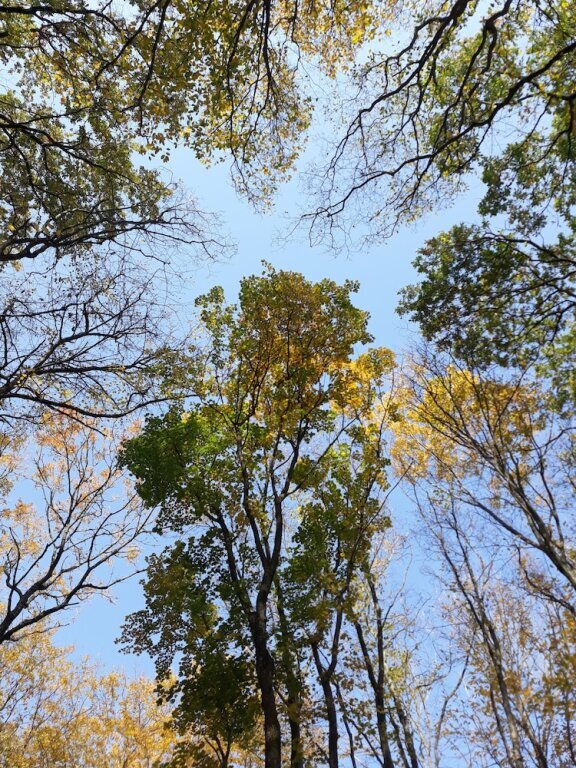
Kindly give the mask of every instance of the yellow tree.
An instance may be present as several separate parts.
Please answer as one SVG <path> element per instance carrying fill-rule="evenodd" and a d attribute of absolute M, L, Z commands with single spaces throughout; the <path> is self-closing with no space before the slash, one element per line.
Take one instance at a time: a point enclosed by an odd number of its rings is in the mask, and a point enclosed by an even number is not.
<path fill-rule="evenodd" d="M 122 673 L 100 674 L 86 659 L 78 661 L 70 657 L 70 649 L 63 649 L 54 644 L 53 632 L 41 629 L 17 643 L 4 644 L 0 649 L 2 676 L 0 683 L 0 764 L 4 768 L 100 768 L 105 765 L 110 768 L 151 768 L 160 761 L 168 759 L 178 739 L 170 728 L 168 710 L 158 705 L 153 683 L 145 678 L 130 680 Z"/>
<path fill-rule="evenodd" d="M 573 672 L 573 644 L 564 628 L 573 624 L 575 610 L 574 529 L 571 515 L 574 499 L 574 430 L 568 416 L 558 414 L 553 395 L 526 372 L 515 378 L 493 369 L 490 374 L 459 365 L 453 360 L 423 355 L 408 369 L 396 399 L 398 411 L 393 427 L 393 464 L 410 491 L 426 535 L 429 557 L 445 590 L 441 616 L 452 630 L 445 638 L 444 652 L 456 660 L 451 676 L 459 681 L 441 728 L 446 744 L 474 765 L 500 764 L 517 768 L 528 766 L 570 765 L 573 761 L 574 700 L 567 679 Z"/>
<path fill-rule="evenodd" d="M 105 243 L 131 247 L 135 237 L 146 250 L 151 242 L 207 243 L 211 234 L 203 231 L 201 215 L 157 172 L 134 163 L 134 150 L 166 159 L 171 144 L 191 145 L 196 156 L 206 160 L 224 151 L 235 157 L 242 189 L 263 200 L 276 180 L 287 174 L 301 147 L 313 105 L 306 79 L 299 74 L 306 60 L 330 77 L 353 60 L 358 46 L 375 35 L 384 6 L 370 2 L 325 2 L 295 7 L 284 0 L 222 0 L 192 4 L 184 0 L 136 0 L 118 5 L 80 0 L 25 6 L 11 0 L 0 7 L 0 62 L 9 75 L 0 95 L 0 137 L 2 176 L 0 183 L 0 262 L 70 253 L 89 260 L 92 247 Z"/>
<path fill-rule="evenodd" d="M 574 498 L 574 428 L 569 416 L 557 415 L 552 394 L 526 373 L 504 377 L 495 371 L 491 375 L 458 365 L 453 359 L 446 365 L 441 356 L 423 356 L 406 375 L 405 385 L 398 393 L 399 417 L 393 425 L 395 436 L 393 454 L 397 470 L 410 484 L 415 494 L 425 501 L 436 499 L 461 505 L 496 527 L 510 545 L 517 548 L 527 578 L 552 598 L 559 599 L 570 611 L 575 612 L 576 568 L 574 530 L 571 515 Z M 531 555 L 537 558 L 538 568 L 533 572 Z M 538 578 L 538 569 L 547 574 L 546 578 Z"/>
<path fill-rule="evenodd" d="M 101 436 L 88 424 L 81 424 L 68 416 L 46 413 L 31 443 L 17 447 L 16 455 L 5 453 L 5 461 L 20 464 L 11 474 L 11 481 L 17 480 L 10 492 L 4 487 L 3 506 L 0 510 L 0 559 L 3 575 L 0 591 L 0 644 L 20 638 L 48 620 L 58 623 L 61 613 L 94 593 L 101 592 L 134 573 L 139 539 L 150 526 L 151 516 L 123 480 L 116 463 L 116 454 L 121 436 L 110 430 Z M 16 495 L 23 491 L 32 495 L 34 503 L 23 502 Z"/>
<path fill-rule="evenodd" d="M 534 765 L 544 768 L 551 765 L 568 766 L 574 762 L 574 746 L 571 736 L 575 723 L 576 701 L 571 680 L 575 672 L 574 657 L 573 615 L 559 604 L 546 599 L 527 582 L 514 553 L 490 536 L 490 531 L 456 505 L 450 507 L 437 503 L 422 511 L 439 554 L 446 594 L 443 610 L 444 623 L 449 629 L 449 645 L 461 660 L 460 672 L 463 682 L 446 723 L 447 743 L 465 745 L 471 762 L 480 765 L 500 764 L 516 768 Z"/>

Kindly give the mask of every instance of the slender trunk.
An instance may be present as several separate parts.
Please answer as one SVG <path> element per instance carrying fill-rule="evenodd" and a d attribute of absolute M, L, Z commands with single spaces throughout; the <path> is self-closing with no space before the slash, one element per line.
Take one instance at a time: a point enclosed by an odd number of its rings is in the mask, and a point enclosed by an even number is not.
<path fill-rule="evenodd" d="M 357 768 L 356 754 L 355 750 L 354 739 L 349 718 L 347 713 L 345 704 L 340 687 L 336 680 L 335 688 L 346 732 L 348 737 L 350 754 L 349 756 L 352 768 Z"/>
<path fill-rule="evenodd" d="M 394 768 L 394 763 L 389 744 L 387 729 L 385 710 L 385 702 L 383 682 L 383 666 L 382 662 L 383 648 L 381 639 L 382 633 L 382 629 L 379 622 L 377 622 L 378 636 L 378 653 L 379 665 L 377 674 L 372 663 L 365 639 L 363 629 L 359 621 L 355 621 L 354 625 L 356 630 L 362 653 L 365 668 L 373 691 L 378 733 L 383 762 L 383 768 Z"/>
<path fill-rule="evenodd" d="M 291 751 L 290 764 L 291 768 L 304 768 L 304 758 L 301 731 L 302 687 L 296 669 L 298 665 L 297 657 L 292 648 L 292 639 L 284 606 L 284 598 L 280 578 L 275 580 L 277 599 L 277 607 L 279 619 L 279 623 L 282 639 L 282 660 L 286 677 L 287 703 L 287 715 L 289 724 L 291 740 Z"/>
<path fill-rule="evenodd" d="M 281 733 L 274 688 L 274 661 L 268 648 L 267 619 L 267 607 L 269 588 L 261 589 L 256 599 L 256 610 L 252 610 L 250 598 L 239 574 L 234 555 L 232 536 L 222 515 L 218 514 L 218 519 L 226 552 L 228 568 L 232 581 L 236 587 L 238 596 L 250 626 L 254 647 L 257 679 L 260 692 L 262 710 L 264 718 L 265 744 L 265 768 L 281 768 Z"/>
<path fill-rule="evenodd" d="M 297 708 L 297 715 L 294 717 L 289 714 L 289 723 L 291 738 L 291 753 L 290 764 L 291 768 L 304 768 L 304 763 L 302 746 L 300 722 L 300 715 L 301 703 L 289 697 L 288 702 L 289 712 L 292 707 Z"/>
<path fill-rule="evenodd" d="M 320 683 L 323 691 L 328 725 L 328 762 L 329 768 L 338 768 L 339 761 L 338 754 L 338 742 L 339 736 L 338 732 L 337 711 L 331 683 L 331 674 L 326 673 L 330 671 L 324 668 L 320 656 L 317 643 L 312 643 L 312 649 Z"/>
<path fill-rule="evenodd" d="M 256 611 L 253 620 L 253 637 L 256 661 L 256 672 L 261 698 L 261 702 L 264 719 L 265 768 L 281 768 L 281 730 L 278 715 L 274 685 L 274 661 L 268 648 L 267 637 L 267 594 L 260 593 L 257 598 Z"/>
<path fill-rule="evenodd" d="M 394 768 L 394 763 L 391 752 L 388 739 L 383 687 L 379 686 L 375 693 L 375 700 L 377 723 L 380 744 L 383 756 L 383 768 Z"/>
<path fill-rule="evenodd" d="M 386 661 L 385 644 L 385 624 L 379 597 L 375 584 L 369 572 L 366 576 L 375 613 L 376 633 L 376 670 L 371 658 L 360 622 L 356 621 L 355 626 L 369 680 L 373 689 L 378 731 L 383 758 L 383 768 L 395 768 L 390 748 L 390 741 L 388 737 L 385 706 L 385 689 L 389 690 L 401 728 L 397 728 L 395 722 L 396 741 L 402 762 L 411 768 L 419 768 L 420 763 L 417 754 L 410 719 L 390 677 Z"/>
<path fill-rule="evenodd" d="M 388 687 L 392 695 L 395 711 L 398 716 L 402 730 L 404 745 L 409 757 L 410 768 L 419 768 L 420 762 L 416 750 L 414 738 L 414 732 L 409 718 L 407 714 L 403 703 L 395 688 L 393 683 L 388 674 L 386 665 L 384 662 L 384 672 L 387 682 Z"/>
<path fill-rule="evenodd" d="M 509 748 L 503 738 L 504 747 L 509 754 L 508 758 L 513 768 L 524 768 L 525 764 L 522 751 L 520 734 L 518 728 L 511 695 L 508 687 L 499 636 L 497 630 L 490 617 L 482 588 L 479 586 L 466 541 L 458 527 L 454 526 L 454 532 L 460 551 L 464 568 L 470 583 L 465 583 L 457 564 L 450 553 L 445 540 L 440 538 L 441 551 L 452 572 L 456 584 L 466 602 L 467 607 L 481 634 L 483 644 L 491 664 L 499 696 L 499 703 L 504 713 L 510 744 Z M 495 702 L 492 708 L 497 715 L 497 707 Z M 491 695 L 493 687 L 491 684 Z"/>

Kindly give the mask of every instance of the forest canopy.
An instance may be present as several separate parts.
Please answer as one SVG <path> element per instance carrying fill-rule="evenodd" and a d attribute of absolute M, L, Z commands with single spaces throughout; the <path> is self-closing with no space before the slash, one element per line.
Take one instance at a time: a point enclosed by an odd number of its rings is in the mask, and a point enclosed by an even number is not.
<path fill-rule="evenodd" d="M 576 4 L 570 0 L 453 0 L 449 2 L 229 0 L 49 0 L 29 3 L 7 0 L 0 13 L 0 768 L 572 768 L 576 763 L 576 215 Z M 107 669 L 62 644 L 63 627 L 82 624 L 97 594 L 113 598 L 125 581 L 132 591 L 114 635 L 123 650 L 149 659 L 153 676 Z M 348 250 L 346 271 L 337 259 L 322 271 L 301 243 L 302 272 L 262 240 L 277 196 L 295 174 L 308 194 L 284 244 L 298 231 L 333 251 Z M 223 181 L 214 169 L 180 180 L 193 169 L 226 162 L 234 190 L 247 205 L 237 225 L 266 260 L 256 275 L 246 247 L 236 253 L 222 213 L 204 211 L 202 179 Z M 401 231 L 418 221 L 412 284 L 402 286 L 397 311 L 415 332 L 382 346 L 383 298 L 394 271 L 374 244 L 391 243 L 386 259 L 408 259 Z M 357 281 L 356 249 L 372 246 L 374 302 Z M 239 287 L 224 279 L 230 260 L 244 259 Z M 224 277 L 206 282 L 197 267 L 207 261 Z"/>

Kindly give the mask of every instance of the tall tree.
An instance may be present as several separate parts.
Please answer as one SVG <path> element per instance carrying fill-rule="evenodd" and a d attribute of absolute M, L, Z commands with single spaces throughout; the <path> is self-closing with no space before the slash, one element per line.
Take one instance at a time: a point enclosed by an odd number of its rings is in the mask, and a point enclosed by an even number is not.
<path fill-rule="evenodd" d="M 481 177 L 487 191 L 479 206 L 479 223 L 462 223 L 428 241 L 414 262 L 422 281 L 404 291 L 400 311 L 418 323 L 424 336 L 472 366 L 497 364 L 526 366 L 530 362 L 553 383 L 560 408 L 572 409 L 576 390 L 574 215 L 575 161 L 574 144 L 575 63 L 574 6 L 572 2 L 497 2 L 489 5 L 475 0 L 457 1 L 422 10 L 409 4 L 404 12 L 410 33 L 373 54 L 358 73 L 358 99 L 354 104 L 355 115 L 337 147 L 320 187 L 321 204 L 309 218 L 320 233 L 336 239 L 349 206 L 355 224 L 360 218 L 371 236 L 389 236 L 401 225 L 425 214 L 440 203 L 452 201 L 474 175 Z"/>
<path fill-rule="evenodd" d="M 338 745 L 341 728 L 338 722 L 337 672 L 341 655 L 345 647 L 346 618 L 350 616 L 358 596 L 358 582 L 361 574 L 370 567 L 369 563 L 375 540 L 379 540 L 390 523 L 385 507 L 387 482 L 384 470 L 388 462 L 384 447 L 384 435 L 389 417 L 388 410 L 380 400 L 375 413 L 369 415 L 370 422 L 351 432 L 348 443 L 343 444 L 325 467 L 323 475 L 311 488 L 311 499 L 300 506 L 302 520 L 294 536 L 293 549 L 287 569 L 282 575 L 284 599 L 277 609 L 285 611 L 289 620 L 279 626 L 283 644 L 296 640 L 304 666 L 308 657 L 316 670 L 317 682 L 321 689 L 328 730 L 327 763 L 332 768 L 337 768 L 341 750 Z M 365 383 L 372 387 L 371 375 L 378 370 L 391 373 L 393 358 L 384 349 L 376 357 L 374 353 L 360 357 L 356 362 L 358 372 L 364 369 Z M 357 393 L 353 393 L 348 405 L 357 409 Z M 362 407 L 373 406 L 369 398 Z"/>
<path fill-rule="evenodd" d="M 536 572 L 547 577 L 533 576 L 550 599 L 558 601 L 573 614 L 576 608 L 574 545 L 574 533 L 571 518 L 574 496 L 574 427 L 571 420 L 559 415 L 550 406 L 550 394 L 528 375 L 514 380 L 495 371 L 489 376 L 433 355 L 421 359 L 416 363 L 400 398 L 403 416 L 393 426 L 398 435 L 393 452 L 399 468 L 418 495 L 464 506 L 489 522 L 517 551 L 528 580 L 536 558 Z"/>
<path fill-rule="evenodd" d="M 481 520 L 472 518 L 468 511 L 456 502 L 436 496 L 433 500 L 420 497 L 419 509 L 429 532 L 430 541 L 440 556 L 441 578 L 448 592 L 442 614 L 450 632 L 450 643 L 466 662 L 461 673 L 464 682 L 451 713 L 448 741 L 466 751 L 471 764 L 490 765 L 495 763 L 511 767 L 569 765 L 573 762 L 574 695 L 565 675 L 573 663 L 573 616 L 561 606 L 546 599 L 526 580 L 513 547 L 506 547 Z"/>
<path fill-rule="evenodd" d="M 373 35 L 380 11 L 371 4 L 322 3 L 289 9 L 281 2 L 204 2 L 195 6 L 171 0 L 148 0 L 117 5 L 70 0 L 28 5 L 11 0 L 0 8 L 0 60 L 8 77 L 0 96 L 0 137 L 2 180 L 0 187 L 0 262 L 35 257 L 43 253 L 72 253 L 89 259 L 90 247 L 104 243 L 130 244 L 136 235 L 143 242 L 193 242 L 204 238 L 195 209 L 160 173 L 136 164 L 133 153 L 159 155 L 165 160 L 174 142 L 191 145 L 197 157 L 208 159 L 220 151 L 231 152 L 237 162 L 242 187 L 256 196 L 268 196 L 271 180 L 286 175 L 297 154 L 313 107 L 305 83 L 298 75 L 301 59 L 315 60 L 332 77 L 340 64 L 353 59 L 356 45 Z"/>
<path fill-rule="evenodd" d="M 219 288 L 198 300 L 206 333 L 206 346 L 199 346 L 182 375 L 189 404 L 184 411 L 173 410 L 164 418 L 150 418 L 142 435 L 127 443 L 122 459 L 137 478 L 140 495 L 148 505 L 160 505 L 159 529 L 188 537 L 150 561 L 146 609 L 130 617 L 123 638 L 138 650 L 148 650 L 156 659 L 160 679 L 164 679 L 177 652 L 182 654 L 179 686 L 197 688 L 196 679 L 203 679 L 206 703 L 215 684 L 221 707 L 229 703 L 219 698 L 223 668 L 230 662 L 242 679 L 240 688 L 228 687 L 231 711 L 245 720 L 241 727 L 250 734 L 250 708 L 238 706 L 258 692 L 262 714 L 265 766 L 279 768 L 282 762 L 283 680 L 286 685 L 292 741 L 292 765 L 302 764 L 301 705 L 307 691 L 298 683 L 291 642 L 307 627 L 294 611 L 293 594 L 282 594 L 296 586 L 283 576 L 288 565 L 298 575 L 307 598 L 297 609 L 307 614 L 309 640 L 320 662 L 318 669 L 327 696 L 331 680 L 318 655 L 335 609 L 336 623 L 351 580 L 349 569 L 362 559 L 372 532 L 386 522 L 379 496 L 385 481 L 378 407 L 385 378 L 393 364 L 389 353 L 377 349 L 353 360 L 354 346 L 369 342 L 366 313 L 352 306 L 350 295 L 357 287 L 350 282 L 340 287 L 328 279 L 313 285 L 300 275 L 269 269 L 264 276 L 243 279 L 238 306 L 227 306 Z M 322 583 L 320 595 L 308 590 L 313 582 Z"/>
<path fill-rule="evenodd" d="M 166 0 L 115 4 L 74 0 L 27 5 L 11 0 L 0 8 L 0 62 L 6 74 L 0 93 L 0 264 L 29 265 L 19 284 L 11 269 L 1 272 L 5 382 L 1 382 L 0 400 L 9 411 L 17 399 L 85 410 L 84 395 L 89 392 L 99 401 L 89 412 L 116 415 L 137 404 L 138 394 L 148 386 L 132 377 L 122 405 L 101 396 L 128 382 L 131 372 L 142 372 L 153 355 L 152 336 L 162 336 L 163 323 L 148 314 L 156 299 L 151 287 L 161 273 L 139 279 L 143 254 L 166 263 L 174 247 L 194 246 L 194 253 L 219 253 L 222 247 L 214 231 L 215 221 L 201 213 L 189 196 L 149 164 L 138 164 L 138 154 L 167 161 L 171 146 L 185 144 L 203 161 L 228 152 L 235 158 L 239 185 L 254 199 L 268 199 L 277 181 L 288 173 L 301 146 L 313 104 L 308 91 L 309 80 L 299 75 L 303 60 L 313 60 L 331 78 L 340 66 L 353 61 L 356 45 L 374 34 L 381 11 L 371 4 L 323 3 L 289 10 L 280 2 L 206 2 L 197 6 Z M 47 345 L 36 347 L 36 338 L 48 331 Z M 54 391 L 66 379 L 66 397 Z M 115 345 L 118 360 L 114 366 L 109 358 Z"/>
<path fill-rule="evenodd" d="M 507 150 L 502 158 L 491 158 L 485 162 L 484 178 L 486 193 L 479 207 L 481 224 L 459 225 L 429 241 L 414 262 L 422 281 L 404 290 L 400 311 L 417 322 L 425 338 L 472 366 L 488 368 L 494 364 L 519 369 L 532 365 L 554 393 L 560 410 L 573 411 L 576 394 L 575 364 L 576 272 L 574 213 L 575 167 L 562 144 L 555 146 L 540 160 L 534 148 L 517 144 Z"/>

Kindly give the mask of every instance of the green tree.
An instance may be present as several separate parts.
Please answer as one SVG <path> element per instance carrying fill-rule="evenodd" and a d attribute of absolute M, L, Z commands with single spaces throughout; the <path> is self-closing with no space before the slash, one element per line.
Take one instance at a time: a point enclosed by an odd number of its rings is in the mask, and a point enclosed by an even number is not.
<path fill-rule="evenodd" d="M 540 153 L 521 145 L 511 146 L 502 158 L 493 158 L 484 163 L 485 195 L 479 207 L 481 224 L 459 225 L 429 241 L 414 262 L 422 281 L 405 289 L 399 311 L 417 322 L 425 338 L 473 366 L 486 369 L 495 364 L 518 369 L 534 366 L 542 378 L 549 381 L 561 409 L 573 410 L 576 393 L 575 363 L 576 359 L 576 266 L 574 201 L 576 188 L 575 165 L 566 161 L 564 148 L 560 143 L 541 159 Z"/>
<path fill-rule="evenodd" d="M 278 608 L 284 621 L 280 626 L 282 648 L 296 646 L 303 667 L 310 655 L 321 690 L 328 731 L 327 761 L 330 768 L 337 768 L 341 751 L 338 745 L 340 734 L 337 695 L 337 674 L 341 654 L 348 644 L 345 640 L 346 620 L 353 616 L 364 572 L 369 571 L 375 543 L 380 541 L 390 522 L 385 508 L 387 483 L 385 470 L 388 464 L 384 442 L 389 414 L 381 399 L 382 374 L 392 372 L 393 359 L 387 351 L 379 350 L 357 359 L 358 367 L 368 374 L 363 383 L 371 387 L 378 385 L 365 404 L 370 406 L 369 418 L 364 417 L 357 427 L 350 429 L 346 441 L 332 451 L 324 464 L 322 474 L 309 489 L 311 497 L 300 506 L 301 522 L 294 536 L 293 547 L 288 565 L 282 576 L 282 601 Z M 300 708 L 303 691 L 298 691 L 293 703 L 296 710 Z M 293 757 L 292 766 L 304 764 Z M 374 410 L 373 395 L 379 406 Z M 287 670 L 287 689 L 291 671 Z"/>
<path fill-rule="evenodd" d="M 387 524 L 380 495 L 385 484 L 380 407 L 384 382 L 393 365 L 390 353 L 378 349 L 354 359 L 354 346 L 369 342 L 367 315 L 351 304 L 352 282 L 340 287 L 328 279 L 314 285 L 300 275 L 268 269 L 263 276 L 243 279 L 238 306 L 226 305 L 220 288 L 198 299 L 206 342 L 194 349 L 185 370 L 180 370 L 180 385 L 190 401 L 185 410 L 172 409 L 166 416 L 149 418 L 143 433 L 126 444 L 122 460 L 137 478 L 140 495 L 148 505 L 160 505 L 159 529 L 187 537 L 150 561 L 146 608 L 130 618 L 124 632 L 125 642 L 156 657 L 159 681 L 166 678 L 175 654 L 183 654 L 174 694 L 183 692 L 177 711 L 185 718 L 189 699 L 192 720 L 203 706 L 212 741 L 224 742 L 224 728 L 240 743 L 242 734 L 252 738 L 255 723 L 251 702 L 258 694 L 262 717 L 265 766 L 277 768 L 282 762 L 282 723 L 286 709 L 292 732 L 292 765 L 302 765 L 301 710 L 305 688 L 298 680 L 297 656 L 301 653 L 303 635 L 318 645 L 328 636 L 334 612 L 341 613 L 356 563 L 362 563 L 373 534 Z M 227 674 L 234 682 L 221 697 L 221 682 Z M 218 765 L 226 765 L 225 749 Z M 231 663 L 235 675 L 225 672 Z"/>

